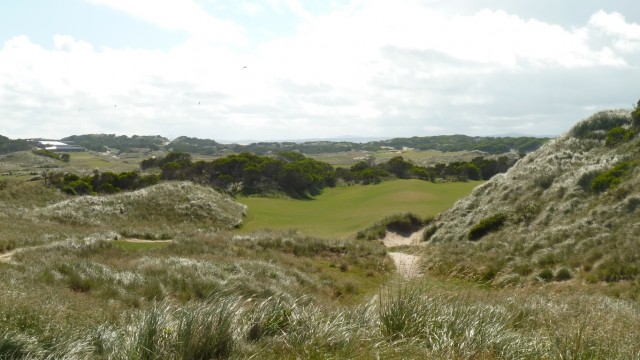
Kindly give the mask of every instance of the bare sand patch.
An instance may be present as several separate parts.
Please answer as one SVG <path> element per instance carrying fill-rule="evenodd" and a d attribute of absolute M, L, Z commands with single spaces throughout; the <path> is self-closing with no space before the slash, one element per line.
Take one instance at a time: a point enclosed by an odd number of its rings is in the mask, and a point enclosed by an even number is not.
<path fill-rule="evenodd" d="M 419 256 L 413 255 L 397 252 L 389 252 L 388 254 L 394 262 L 397 270 L 400 275 L 405 278 L 414 278 L 420 276 L 419 265 Z"/>
<path fill-rule="evenodd" d="M 400 275 L 405 278 L 413 278 L 421 276 L 419 265 L 420 257 L 419 256 L 398 252 L 389 252 L 388 254 L 394 262 L 397 270 Z M 387 247 L 406 246 L 421 246 L 425 243 L 421 242 L 425 229 L 422 229 L 407 236 L 392 232 L 387 231 L 382 243 Z"/>
<path fill-rule="evenodd" d="M 0 262 L 9 262 L 12 260 L 13 256 L 16 252 L 16 250 L 14 250 L 1 254 L 0 255 Z"/>
<path fill-rule="evenodd" d="M 387 231 L 385 236 L 382 241 L 386 247 L 403 246 L 422 246 L 422 239 L 425 229 L 422 229 L 407 236 L 406 236 L 393 232 Z"/>

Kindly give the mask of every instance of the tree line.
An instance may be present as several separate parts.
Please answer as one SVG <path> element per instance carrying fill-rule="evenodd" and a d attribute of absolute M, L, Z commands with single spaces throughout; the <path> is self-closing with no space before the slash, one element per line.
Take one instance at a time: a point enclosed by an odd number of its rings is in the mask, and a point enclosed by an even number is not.
<path fill-rule="evenodd" d="M 311 141 L 299 143 L 293 142 L 257 142 L 246 145 L 234 144 L 222 144 L 209 140 L 186 137 L 179 137 L 164 147 L 170 151 L 195 153 L 207 155 L 220 154 L 226 152 L 250 152 L 258 154 L 267 154 L 292 151 L 308 154 L 335 153 L 350 151 L 379 151 L 388 148 L 400 150 L 406 147 L 421 150 L 433 150 L 446 152 L 471 151 L 477 150 L 491 154 L 507 153 L 513 151 L 520 153 L 528 153 L 536 150 L 546 142 L 549 138 L 521 137 L 474 137 L 463 135 L 444 135 L 438 136 L 401 138 L 363 143 L 323 141 Z"/>
<path fill-rule="evenodd" d="M 188 180 L 212 186 L 228 193 L 250 195 L 257 194 L 284 193 L 295 198 L 303 198 L 319 194 L 325 187 L 336 186 L 336 172 L 330 164 L 311 159 L 302 154 L 294 152 L 283 152 L 270 156 L 247 153 L 234 154 L 211 161 L 197 161 L 193 162 L 189 153 L 173 152 L 162 158 L 151 158 L 141 162 L 141 169 L 161 168 L 160 178 L 168 180 Z"/>
<path fill-rule="evenodd" d="M 12 140 L 7 137 L 0 135 L 0 154 L 5 154 L 13 152 L 30 150 L 33 147 L 25 140 Z"/>
<path fill-rule="evenodd" d="M 87 135 L 77 135 L 71 136 L 61 139 L 63 141 L 72 142 L 77 145 L 81 146 L 93 151 L 102 152 L 106 152 L 109 148 L 116 149 L 123 152 L 126 152 L 134 148 L 139 148 L 155 150 L 161 149 L 169 140 L 160 136 L 142 136 L 134 135 L 130 137 L 125 135 L 117 136 L 114 134 L 89 134 Z"/>
<path fill-rule="evenodd" d="M 504 172 L 514 164 L 515 160 L 505 156 L 494 159 L 478 157 L 468 162 L 455 162 L 424 167 L 398 156 L 378 165 L 371 161 L 361 161 L 348 168 L 335 168 L 329 164 L 315 160 L 297 152 L 284 152 L 273 155 L 261 155 L 250 153 L 234 154 L 210 161 L 193 161 L 190 153 L 172 152 L 163 157 L 143 160 L 140 164 L 141 170 L 160 169 L 159 174 L 147 174 L 136 171 L 117 173 L 95 171 L 91 174 L 80 175 L 66 172 L 48 172 L 44 174 L 45 185 L 55 187 L 71 195 L 109 194 L 143 188 L 157 183 L 161 180 L 185 180 L 209 186 L 232 195 L 252 195 L 285 194 L 294 198 L 307 198 L 320 194 L 324 188 L 336 186 L 338 182 L 369 185 L 392 179 L 418 179 L 435 182 L 452 181 L 487 180 L 496 174 Z"/>
<path fill-rule="evenodd" d="M 516 163 L 516 159 L 503 156 L 497 158 L 477 157 L 470 161 L 466 161 L 446 163 L 440 163 L 430 166 L 418 166 L 398 155 L 383 163 L 377 164 L 372 161 L 361 161 L 348 168 L 337 168 L 337 177 L 347 182 L 363 184 L 374 184 L 391 178 L 408 179 L 412 178 L 435 182 L 444 181 L 488 180 L 496 174 L 505 172 Z"/>
<path fill-rule="evenodd" d="M 55 187 L 68 194 L 75 195 L 110 194 L 126 191 L 136 190 L 156 184 L 160 179 L 158 175 L 152 174 L 142 174 L 136 171 L 118 173 L 108 172 L 100 172 L 96 170 L 91 174 L 83 175 L 61 172 L 46 172 L 43 177 L 45 182 L 45 186 Z"/>
<path fill-rule="evenodd" d="M 517 160 L 505 156 L 493 158 L 478 157 L 468 162 L 460 162 L 444 163 L 426 167 L 418 166 L 400 156 L 395 157 L 383 163 L 376 164 L 372 161 L 361 161 L 348 168 L 333 168 L 330 164 L 312 159 L 300 153 L 294 152 L 282 152 L 275 155 L 260 155 L 252 153 L 241 153 L 210 161 L 199 161 L 193 162 L 189 153 L 173 152 L 162 158 L 150 158 L 141 162 L 141 170 L 156 168 L 161 169 L 160 178 L 168 180 L 188 180 L 212 186 L 228 193 L 248 195 L 276 193 L 284 193 L 295 198 L 302 198 L 317 195 L 326 187 L 334 187 L 339 181 L 356 184 L 373 184 L 392 179 L 418 179 L 435 182 L 446 181 L 487 180 L 496 174 L 506 172 Z"/>

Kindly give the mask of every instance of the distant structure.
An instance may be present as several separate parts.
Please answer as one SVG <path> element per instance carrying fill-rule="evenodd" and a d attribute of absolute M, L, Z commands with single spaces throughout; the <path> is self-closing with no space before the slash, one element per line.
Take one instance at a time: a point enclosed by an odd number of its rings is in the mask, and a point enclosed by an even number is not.
<path fill-rule="evenodd" d="M 84 152 L 88 150 L 83 147 L 71 144 L 53 140 L 37 140 L 35 146 L 42 149 L 55 152 Z"/>

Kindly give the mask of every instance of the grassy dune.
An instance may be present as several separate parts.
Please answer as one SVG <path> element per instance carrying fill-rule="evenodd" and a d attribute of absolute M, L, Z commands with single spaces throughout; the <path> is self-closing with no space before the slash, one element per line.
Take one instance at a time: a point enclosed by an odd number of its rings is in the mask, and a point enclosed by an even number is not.
<path fill-rule="evenodd" d="M 470 161 L 480 154 L 475 151 L 445 152 L 435 151 L 430 150 L 426 151 L 415 150 L 391 151 L 385 150 L 383 151 L 353 151 L 334 153 L 314 154 L 308 155 L 312 158 L 321 161 L 327 162 L 335 166 L 342 167 L 348 167 L 360 161 L 364 158 L 372 157 L 382 161 L 386 161 L 395 156 L 401 156 L 408 160 L 410 160 L 417 164 L 423 165 L 427 165 L 439 163 L 446 163 L 454 161 Z"/>
<path fill-rule="evenodd" d="M 417 180 L 395 180 L 372 186 L 355 186 L 331 188 L 312 200 L 303 201 L 290 199 L 245 197 L 238 200 L 247 205 L 249 210 L 241 231 L 248 232 L 263 228 L 278 229 L 296 229 L 313 236 L 328 237 L 351 237 L 358 231 L 371 225 L 381 218 L 400 212 L 412 212 L 422 216 L 434 216 L 447 209 L 457 200 L 470 193 L 480 182 L 452 183 L 438 184 Z"/>

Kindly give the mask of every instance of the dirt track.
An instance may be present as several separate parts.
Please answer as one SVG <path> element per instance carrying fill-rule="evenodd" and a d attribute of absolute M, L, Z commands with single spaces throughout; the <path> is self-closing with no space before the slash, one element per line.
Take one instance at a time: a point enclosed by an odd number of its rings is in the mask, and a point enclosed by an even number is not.
<path fill-rule="evenodd" d="M 13 250 L 2 254 L 0 254 L 0 262 L 10 262 L 12 259 L 17 250 Z"/>
<path fill-rule="evenodd" d="M 420 260 L 418 256 L 408 254 L 401 252 L 388 252 L 389 255 L 395 263 L 398 273 L 405 278 L 413 278 L 421 276 L 419 265 Z M 384 245 L 388 248 L 398 246 L 420 246 L 423 233 L 423 229 L 408 236 L 404 236 L 393 232 L 387 232 L 384 239 L 382 240 Z"/>

